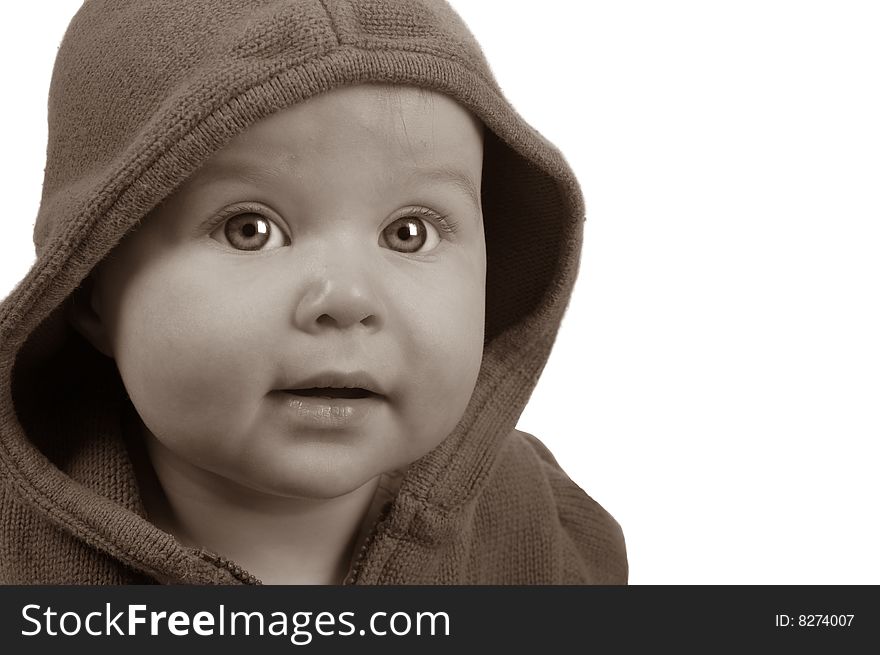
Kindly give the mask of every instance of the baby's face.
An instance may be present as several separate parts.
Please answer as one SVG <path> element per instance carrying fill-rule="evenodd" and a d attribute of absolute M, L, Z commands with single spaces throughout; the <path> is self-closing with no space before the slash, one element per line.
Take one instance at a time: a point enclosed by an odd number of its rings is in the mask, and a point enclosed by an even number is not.
<path fill-rule="evenodd" d="M 381 473 L 407 465 L 435 447 L 452 431 L 471 398 L 482 356 L 485 297 L 485 248 L 480 201 L 483 132 L 474 117 L 446 96 L 404 88 L 362 86 L 332 91 L 254 124 L 215 155 L 113 252 L 97 273 L 94 299 L 110 349 L 132 400 L 149 433 L 181 466 L 193 466 L 250 488 L 285 496 L 328 498 L 350 492 Z"/>

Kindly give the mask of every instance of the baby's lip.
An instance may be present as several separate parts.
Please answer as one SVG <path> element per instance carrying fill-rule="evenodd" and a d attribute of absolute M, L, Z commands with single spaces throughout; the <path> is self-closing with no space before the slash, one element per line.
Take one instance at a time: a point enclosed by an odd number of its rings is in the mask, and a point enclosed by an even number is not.
<path fill-rule="evenodd" d="M 335 371 L 325 371 L 303 378 L 285 386 L 282 391 L 298 395 L 309 396 L 328 396 L 344 398 L 358 398 L 374 396 L 385 396 L 384 387 L 368 373 L 364 371 L 341 372 Z"/>

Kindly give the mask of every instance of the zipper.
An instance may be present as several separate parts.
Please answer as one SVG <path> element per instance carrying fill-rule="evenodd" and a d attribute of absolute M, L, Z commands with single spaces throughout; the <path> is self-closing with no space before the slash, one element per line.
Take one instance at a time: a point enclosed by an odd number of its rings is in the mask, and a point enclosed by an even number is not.
<path fill-rule="evenodd" d="M 353 560 L 348 572 L 341 585 L 355 585 L 368 551 L 379 532 L 381 525 L 387 517 L 393 504 L 393 500 L 388 500 L 383 505 L 377 517 L 371 526 L 357 555 Z M 238 580 L 247 585 L 263 585 L 262 581 L 258 578 L 232 561 L 206 549 L 201 549 L 198 553 L 199 557 L 229 572 Z"/>
<path fill-rule="evenodd" d="M 233 576 L 244 584 L 249 585 L 263 585 L 262 581 L 258 578 L 230 560 L 207 550 L 203 549 L 198 552 L 199 557 L 213 564 L 219 568 L 229 571 Z"/>
<path fill-rule="evenodd" d="M 353 559 L 348 573 L 342 583 L 345 586 L 358 584 L 357 583 L 360 572 L 368 551 L 373 543 L 390 511 L 393 504 L 393 500 L 388 500 L 383 505 L 377 517 L 371 526 L 357 555 Z"/>

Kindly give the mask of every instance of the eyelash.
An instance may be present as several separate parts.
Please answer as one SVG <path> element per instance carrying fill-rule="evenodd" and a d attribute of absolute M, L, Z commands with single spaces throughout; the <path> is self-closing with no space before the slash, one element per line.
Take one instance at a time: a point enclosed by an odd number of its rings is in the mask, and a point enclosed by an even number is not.
<path fill-rule="evenodd" d="M 414 215 L 434 222 L 443 233 L 449 236 L 455 235 L 458 230 L 458 223 L 446 215 L 442 215 L 425 207 L 417 206 L 409 206 L 395 216 L 390 222 Z M 266 215 L 266 210 L 264 206 L 252 203 L 242 203 L 225 209 L 208 223 L 206 229 L 209 234 L 229 219 L 239 214 L 250 213 L 261 215 L 277 224 L 281 223 L 281 220 Z"/>
<path fill-rule="evenodd" d="M 252 203 L 244 203 L 232 206 L 223 210 L 215 217 L 208 222 L 205 229 L 209 235 L 212 232 L 226 221 L 240 214 L 252 213 L 262 216 L 267 219 L 276 224 L 283 224 L 281 220 L 271 215 L 267 215 L 266 206 Z"/>
<path fill-rule="evenodd" d="M 391 222 L 414 215 L 431 221 L 437 224 L 439 229 L 444 233 L 448 235 L 453 235 L 457 233 L 458 223 L 454 221 L 447 215 L 442 215 L 432 210 L 418 206 L 411 206 L 406 208 L 393 218 Z"/>

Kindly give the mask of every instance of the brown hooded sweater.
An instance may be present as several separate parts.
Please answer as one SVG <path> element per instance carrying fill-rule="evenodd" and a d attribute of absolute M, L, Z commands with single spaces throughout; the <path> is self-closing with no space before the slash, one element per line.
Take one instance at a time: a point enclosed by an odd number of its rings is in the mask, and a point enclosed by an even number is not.
<path fill-rule="evenodd" d="M 152 524 L 145 515 L 123 427 L 132 407 L 113 361 L 98 353 L 67 325 L 64 308 L 84 278 L 129 230 L 237 133 L 274 112 L 336 87 L 371 82 L 418 86 L 446 94 L 476 115 L 487 127 L 482 194 L 488 261 L 485 349 L 478 381 L 465 415 L 444 442 L 408 468 L 386 502 L 367 521 L 346 582 L 360 584 L 497 584 L 626 583 L 627 565 L 622 531 L 612 517 L 570 480 L 538 440 L 513 429 L 548 357 L 576 276 L 585 213 L 578 184 L 560 153 L 517 115 L 502 95 L 476 42 L 458 16 L 440 0 L 87 0 L 69 26 L 57 57 L 49 98 L 49 137 L 42 200 L 34 235 L 38 260 L 0 307 L 0 582 L 9 584 L 252 583 L 260 582 L 222 555 L 188 547 Z"/>

